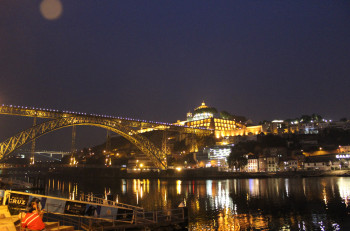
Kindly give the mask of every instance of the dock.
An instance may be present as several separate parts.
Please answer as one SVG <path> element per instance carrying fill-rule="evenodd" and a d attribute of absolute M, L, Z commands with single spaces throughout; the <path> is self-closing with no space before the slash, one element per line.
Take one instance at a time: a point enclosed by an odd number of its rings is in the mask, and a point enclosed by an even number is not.
<path fill-rule="evenodd" d="M 153 211 L 146 211 L 141 207 L 131 205 L 108 200 L 90 195 L 85 196 L 79 200 L 75 200 L 17 191 L 4 190 L 0 190 L 0 198 L 1 204 L 0 213 L 0 230 L 5 230 L 12 231 L 20 229 L 20 222 L 18 216 L 19 213 L 24 211 L 28 203 L 35 197 L 41 200 L 42 207 L 45 212 L 43 218 L 47 230 L 60 230 L 64 231 L 83 230 L 88 231 L 97 230 L 118 230 L 122 231 L 133 230 L 162 230 L 166 227 L 166 230 L 187 230 L 188 220 L 188 211 L 186 207 L 180 207 L 172 209 Z"/>

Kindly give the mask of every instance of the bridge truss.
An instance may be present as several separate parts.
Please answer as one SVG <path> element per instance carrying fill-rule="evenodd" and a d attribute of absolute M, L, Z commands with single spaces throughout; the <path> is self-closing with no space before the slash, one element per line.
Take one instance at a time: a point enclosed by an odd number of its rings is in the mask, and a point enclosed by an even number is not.
<path fill-rule="evenodd" d="M 162 169 L 166 169 L 166 162 L 165 158 L 160 150 L 153 144 L 147 139 L 133 130 L 124 126 L 123 126 L 112 120 L 99 118 L 76 116 L 71 117 L 66 117 L 48 121 L 37 125 L 21 132 L 10 138 L 0 143 L 0 159 L 6 156 L 12 152 L 16 149 L 33 140 L 52 131 L 66 127 L 77 125 L 85 125 L 101 127 L 112 131 L 119 134 L 127 139 L 132 143 L 137 146 L 140 150 L 150 157 L 153 162 L 158 168 Z"/>
<path fill-rule="evenodd" d="M 0 143 L 0 159 L 4 158 L 18 148 L 31 141 L 35 141 L 35 139 L 50 132 L 66 127 L 80 125 L 101 127 L 114 132 L 122 136 L 127 139 L 137 147 L 150 158 L 157 168 L 163 169 L 167 168 L 166 157 L 166 152 L 162 151 L 146 138 L 139 133 L 136 128 L 142 129 L 145 128 L 151 128 L 155 130 L 167 130 L 178 131 L 184 133 L 190 133 L 200 135 L 208 135 L 212 134 L 212 130 L 176 125 L 166 123 L 142 120 L 93 114 L 64 111 L 49 109 L 23 107 L 23 106 L 2 105 L 0 108 L 0 114 L 40 118 L 53 119 L 34 126 L 17 134 L 14 136 Z"/>

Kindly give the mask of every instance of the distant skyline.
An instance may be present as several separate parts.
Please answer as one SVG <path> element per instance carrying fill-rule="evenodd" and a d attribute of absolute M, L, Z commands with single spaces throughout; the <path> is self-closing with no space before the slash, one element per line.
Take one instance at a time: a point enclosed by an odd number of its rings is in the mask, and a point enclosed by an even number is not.
<path fill-rule="evenodd" d="M 243 115 L 257 123 L 264 120 L 295 118 L 305 114 L 317 113 L 329 119 L 338 120 L 343 117 L 350 118 L 350 109 L 346 106 L 350 100 L 350 1 L 312 0 L 305 1 L 245 0 L 230 1 L 184 0 L 173 1 L 163 0 L 143 1 L 43 0 L 2 0 L 0 4 L 0 104 L 22 105 L 121 116 L 167 122 L 185 119 L 186 113 L 201 104 L 203 100 L 209 105 L 236 115 Z M 0 138 L 17 131 L 9 128 L 8 116 L 0 116 Z M 56 4 L 54 10 L 50 9 L 50 3 Z"/>

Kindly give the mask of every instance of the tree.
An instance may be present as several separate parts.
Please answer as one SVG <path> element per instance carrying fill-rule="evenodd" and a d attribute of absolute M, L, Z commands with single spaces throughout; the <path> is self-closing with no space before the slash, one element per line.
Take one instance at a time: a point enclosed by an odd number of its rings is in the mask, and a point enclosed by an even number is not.
<path fill-rule="evenodd" d="M 235 146 L 231 148 L 231 152 L 227 160 L 229 164 L 230 167 L 233 167 L 238 170 L 239 169 L 240 169 L 246 165 L 247 165 L 247 158 L 244 156 L 248 153 L 245 147 L 244 148 L 244 143 L 240 143 Z"/>
<path fill-rule="evenodd" d="M 310 116 L 311 115 L 302 115 L 300 118 L 300 122 L 304 123 L 308 123 L 312 121 L 320 121 L 322 120 L 322 116 L 318 114 L 314 113 Z"/>
<path fill-rule="evenodd" d="M 229 113 L 226 111 L 221 111 L 220 113 L 220 117 L 223 119 L 236 120 L 234 121 L 241 122 L 246 122 L 247 120 L 248 119 L 244 116 L 241 116 L 233 115 Z"/>
<path fill-rule="evenodd" d="M 287 143 L 285 139 L 280 136 L 276 135 L 269 134 L 264 136 L 259 136 L 259 141 L 262 145 L 264 147 L 287 147 Z"/>
<path fill-rule="evenodd" d="M 204 147 L 214 146 L 216 143 L 215 137 L 213 133 L 212 135 L 208 136 L 198 136 L 196 137 L 198 148 L 202 149 Z"/>
<path fill-rule="evenodd" d="M 261 125 L 271 123 L 271 121 L 265 120 L 261 121 L 260 120 L 259 125 Z"/>
<path fill-rule="evenodd" d="M 214 108 L 199 108 L 201 109 L 196 109 L 194 112 L 194 114 L 198 114 L 207 113 L 215 114 L 219 112 Z"/>
<path fill-rule="evenodd" d="M 310 122 L 312 118 L 310 117 L 312 116 L 306 115 L 302 115 L 300 119 L 300 122 L 306 123 Z"/>
<path fill-rule="evenodd" d="M 223 119 L 231 119 L 232 117 L 232 115 L 226 111 L 221 111 L 220 113 L 220 117 Z"/>
<path fill-rule="evenodd" d="M 322 120 L 322 116 L 314 113 L 311 115 L 312 120 L 315 121 L 321 121 Z"/>

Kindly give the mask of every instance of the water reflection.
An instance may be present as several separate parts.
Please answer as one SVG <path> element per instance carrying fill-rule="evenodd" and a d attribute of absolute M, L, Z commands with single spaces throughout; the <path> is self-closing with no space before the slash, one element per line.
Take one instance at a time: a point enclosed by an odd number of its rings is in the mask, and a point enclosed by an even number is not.
<path fill-rule="evenodd" d="M 127 179 L 110 181 L 101 179 L 97 180 L 85 180 L 78 183 L 60 179 L 50 179 L 47 183 L 46 194 L 71 198 L 77 198 L 80 193 L 92 193 L 96 196 L 104 197 L 107 193 L 113 195 L 113 200 L 122 203 L 126 203 L 141 206 L 148 210 L 177 207 L 182 201 L 189 209 L 189 230 L 341 230 L 350 229 L 347 220 L 349 218 L 350 178 L 342 177 L 330 177 L 326 178 L 296 178 L 284 179 L 280 178 L 262 179 L 203 180 L 190 181 L 180 180 L 165 180 Z"/>
<path fill-rule="evenodd" d="M 182 181 L 181 180 L 177 180 L 176 183 L 177 186 L 176 187 L 177 194 L 181 194 L 181 185 Z"/>
<path fill-rule="evenodd" d="M 338 184 L 340 197 L 343 199 L 346 206 L 347 207 L 349 206 L 350 194 L 350 181 L 346 178 L 339 178 L 337 182 Z"/>

